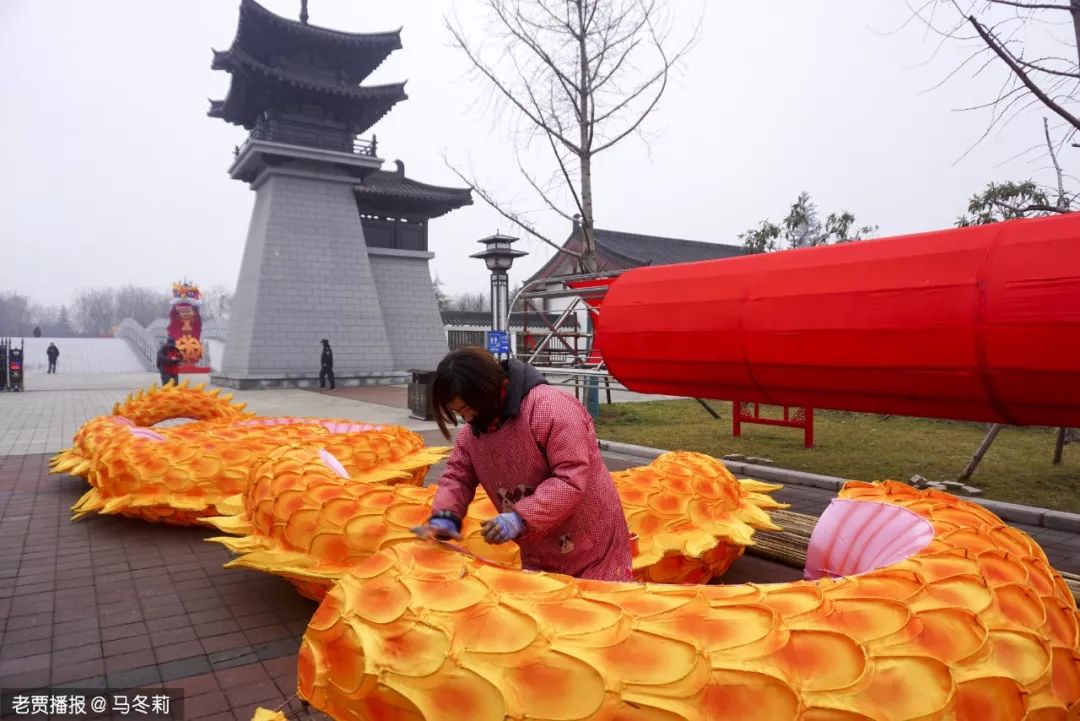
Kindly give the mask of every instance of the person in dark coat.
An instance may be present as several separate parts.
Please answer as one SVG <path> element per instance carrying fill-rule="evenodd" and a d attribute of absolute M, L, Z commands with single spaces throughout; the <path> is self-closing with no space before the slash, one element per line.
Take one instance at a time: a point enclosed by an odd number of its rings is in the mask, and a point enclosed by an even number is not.
<path fill-rule="evenodd" d="M 182 360 L 182 356 L 176 345 L 175 339 L 169 337 L 159 350 L 157 356 L 157 366 L 161 375 L 162 386 L 166 385 L 170 380 L 175 384 L 179 385 L 179 367 Z"/>
<path fill-rule="evenodd" d="M 321 368 L 319 376 L 320 388 L 326 389 L 327 379 L 329 382 L 329 388 L 332 390 L 336 389 L 336 385 L 333 370 L 333 353 L 328 339 L 322 339 L 322 350 L 320 364 Z"/>
<path fill-rule="evenodd" d="M 46 352 L 48 359 L 48 368 L 47 373 L 56 374 L 56 367 L 57 359 L 60 353 L 55 344 L 50 342 Z"/>

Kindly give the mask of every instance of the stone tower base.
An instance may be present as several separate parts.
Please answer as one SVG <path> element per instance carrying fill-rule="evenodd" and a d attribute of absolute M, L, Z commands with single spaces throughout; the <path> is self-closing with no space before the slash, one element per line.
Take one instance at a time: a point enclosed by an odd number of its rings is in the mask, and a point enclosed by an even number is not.
<path fill-rule="evenodd" d="M 210 378 L 216 384 L 235 388 L 318 387 L 322 338 L 330 339 L 337 385 L 407 383 L 409 368 L 432 368 L 448 350 L 428 267 L 432 253 L 367 248 L 353 189 L 356 179 L 341 169 L 324 163 L 297 161 L 264 169 L 251 187 L 257 192 L 230 320 L 221 370 Z"/>

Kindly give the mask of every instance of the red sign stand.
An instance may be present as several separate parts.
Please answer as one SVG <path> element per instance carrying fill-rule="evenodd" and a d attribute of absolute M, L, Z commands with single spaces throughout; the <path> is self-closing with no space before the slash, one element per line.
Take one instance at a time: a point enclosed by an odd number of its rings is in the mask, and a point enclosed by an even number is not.
<path fill-rule="evenodd" d="M 766 417 L 761 415 L 761 404 L 754 402 L 733 401 L 733 437 L 741 437 L 741 424 L 746 423 L 796 428 L 802 428 L 804 432 L 804 447 L 813 448 L 813 409 L 809 408 L 789 406 L 780 406 L 783 410 L 783 417 L 779 419 Z"/>

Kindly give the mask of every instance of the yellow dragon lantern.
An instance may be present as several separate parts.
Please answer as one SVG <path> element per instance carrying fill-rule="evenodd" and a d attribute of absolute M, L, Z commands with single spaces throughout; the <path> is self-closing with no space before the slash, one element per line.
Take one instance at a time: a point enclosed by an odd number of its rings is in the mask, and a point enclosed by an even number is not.
<path fill-rule="evenodd" d="M 228 515 L 206 520 L 234 537 L 211 538 L 241 555 L 227 565 L 247 567 L 283 575 L 304 595 L 318 601 L 348 569 L 381 550 L 415 538 L 410 529 L 427 521 L 436 487 L 386 486 L 378 473 L 355 476 L 336 470 L 330 448 L 290 447 L 275 448 L 253 470 L 246 492 L 217 506 Z M 638 579 L 699 584 L 723 573 L 751 542 L 754 530 L 776 530 L 764 509 L 783 507 L 766 494 L 780 486 L 735 479 L 720 461 L 698 453 L 665 453 L 648 466 L 613 474 L 631 530 L 638 538 L 634 567 Z M 490 560 L 521 567 L 516 544 L 490 545 L 481 536 L 480 523 L 499 512 L 480 488 L 462 526 L 463 547 Z"/>
<path fill-rule="evenodd" d="M 257 417 L 243 412 L 243 405 L 231 405 L 229 395 L 218 397 L 198 387 L 190 388 L 185 384 L 144 391 L 115 406 L 113 415 L 92 419 L 76 434 L 74 446 L 58 454 L 51 463 L 53 473 L 71 473 L 85 477 L 92 487 L 72 507 L 76 519 L 93 512 L 116 513 L 151 521 L 183 525 L 202 523 L 204 517 L 220 514 L 219 503 L 247 489 L 251 469 L 257 460 L 282 444 L 313 443 L 325 450 L 342 471 L 389 482 L 421 483 L 428 467 L 446 455 L 447 448 L 425 448 L 420 436 L 402 427 L 323 418 Z M 176 418 L 193 418 L 195 422 L 168 428 L 152 428 L 152 424 Z"/>
<path fill-rule="evenodd" d="M 298 694 L 334 719 L 480 721 L 540 719 L 626 721 L 1064 721 L 1080 718 L 1080 618 L 1072 595 L 1034 540 L 979 506 L 944 493 L 917 491 L 900 483 L 851 483 L 823 516 L 810 542 L 807 574 L 820 580 L 766 585 L 688 586 L 597 582 L 509 569 L 429 542 L 400 543 L 383 550 L 349 572 L 323 601 L 308 627 L 299 652 Z"/>

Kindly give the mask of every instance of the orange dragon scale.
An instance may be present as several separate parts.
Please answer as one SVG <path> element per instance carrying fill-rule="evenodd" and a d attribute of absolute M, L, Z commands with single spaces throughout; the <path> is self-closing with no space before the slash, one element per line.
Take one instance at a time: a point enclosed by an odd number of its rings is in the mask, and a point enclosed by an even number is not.
<path fill-rule="evenodd" d="M 299 655 L 299 694 L 335 719 L 475 721 L 581 719 L 652 721 L 991 721 L 1077 718 L 1080 708 L 1080 632 L 1074 598 L 1035 542 L 979 506 L 944 493 L 918 491 L 894 482 L 871 484 L 852 482 L 826 512 L 811 541 L 815 580 L 779 584 L 728 586 L 685 586 L 587 581 L 559 575 L 510 570 L 435 544 L 416 541 L 392 545 L 351 570 L 326 597 L 309 625 Z"/>
<path fill-rule="evenodd" d="M 73 447 L 58 454 L 52 461 L 52 473 L 66 472 L 85 477 L 92 487 L 72 508 L 76 519 L 93 512 L 124 515 L 151 521 L 182 525 L 203 523 L 204 517 L 218 515 L 225 499 L 247 490 L 253 464 L 272 450 L 298 443 L 312 444 L 329 452 L 342 472 L 370 482 L 420 484 L 429 466 L 442 459 L 448 448 L 425 448 L 420 436 L 402 427 L 323 418 L 257 417 L 230 403 L 230 396 L 218 396 L 201 388 L 169 385 L 133 395 L 114 408 L 114 415 L 96 418 L 85 424 L 76 435 Z M 180 418 L 194 419 L 187 424 L 169 427 L 150 427 L 157 423 Z"/>
<path fill-rule="evenodd" d="M 229 564 L 280 574 L 293 582 L 304 595 L 319 601 L 347 570 L 376 552 L 414 538 L 411 530 L 428 519 L 436 487 L 387 486 L 340 474 L 324 448 L 276 448 L 254 467 L 246 493 L 217 506 L 227 515 L 207 520 L 235 537 L 213 538 L 241 555 Z M 665 453 L 650 465 L 613 474 L 631 530 L 640 537 L 633 567 L 639 579 L 679 583 L 702 583 L 722 574 L 752 541 L 754 530 L 776 530 L 764 509 L 783 507 L 766 494 L 779 486 L 735 478 L 718 460 L 699 453 Z M 462 526 L 463 546 L 485 559 L 521 568 L 516 544 L 490 545 L 482 538 L 481 523 L 498 512 L 482 489 L 478 489 Z"/>

